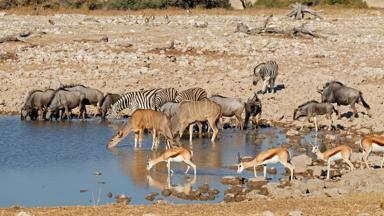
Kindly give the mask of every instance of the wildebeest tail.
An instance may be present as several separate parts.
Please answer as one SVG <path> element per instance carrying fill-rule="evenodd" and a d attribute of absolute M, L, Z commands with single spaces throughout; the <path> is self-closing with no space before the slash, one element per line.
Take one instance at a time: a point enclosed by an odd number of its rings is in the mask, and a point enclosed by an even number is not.
<path fill-rule="evenodd" d="M 362 103 L 365 108 L 370 109 L 370 107 L 363 98 L 362 93 L 363 92 L 359 92 L 359 101 L 360 99 Z"/>
<path fill-rule="evenodd" d="M 339 115 L 338 110 L 334 108 L 336 107 L 332 106 L 333 111 L 337 114 L 335 115 Z"/>

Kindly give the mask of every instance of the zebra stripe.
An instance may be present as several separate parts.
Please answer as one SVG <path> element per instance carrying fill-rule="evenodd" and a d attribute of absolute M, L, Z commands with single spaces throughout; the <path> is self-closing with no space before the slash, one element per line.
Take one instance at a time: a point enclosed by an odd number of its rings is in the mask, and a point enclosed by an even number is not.
<path fill-rule="evenodd" d="M 158 110 L 162 107 L 161 106 L 168 102 L 174 102 L 178 92 L 177 91 L 176 89 L 172 88 L 164 88 L 166 89 L 162 89 L 156 92 L 155 98 L 155 102 L 154 100 L 156 110 Z"/>
<path fill-rule="evenodd" d="M 278 64 L 274 61 L 268 61 L 264 63 L 261 63 L 254 68 L 253 75 L 253 85 L 257 85 L 257 84 L 260 80 L 260 79 L 264 82 L 262 91 L 265 93 L 267 89 L 267 85 L 269 84 L 269 88 L 271 88 L 274 92 L 276 91 L 274 87 L 275 85 L 275 81 L 278 74 Z"/>
<path fill-rule="evenodd" d="M 162 89 L 160 88 L 156 88 L 148 90 L 142 91 L 129 92 L 123 95 L 122 96 L 119 100 L 112 105 L 112 109 L 111 116 L 116 117 L 118 113 L 124 110 L 125 109 L 130 109 L 133 111 L 137 109 L 155 109 L 155 105 L 154 101 L 156 93 Z"/>
<path fill-rule="evenodd" d="M 183 101 L 198 101 L 202 100 L 207 99 L 207 93 L 204 89 L 196 87 L 197 88 L 192 88 L 179 92 L 176 97 L 175 100 L 176 103 L 179 103 Z"/>

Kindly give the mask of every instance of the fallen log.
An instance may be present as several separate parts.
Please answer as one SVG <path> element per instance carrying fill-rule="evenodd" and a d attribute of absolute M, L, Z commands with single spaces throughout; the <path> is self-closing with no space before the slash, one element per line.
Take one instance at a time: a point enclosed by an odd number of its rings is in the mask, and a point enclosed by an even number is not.
<path fill-rule="evenodd" d="M 0 43 L 9 42 L 16 42 L 18 41 L 25 42 L 26 39 L 30 36 L 31 36 L 32 33 L 30 32 L 24 32 L 20 33 L 11 35 L 7 35 L 1 38 L 0 39 Z"/>

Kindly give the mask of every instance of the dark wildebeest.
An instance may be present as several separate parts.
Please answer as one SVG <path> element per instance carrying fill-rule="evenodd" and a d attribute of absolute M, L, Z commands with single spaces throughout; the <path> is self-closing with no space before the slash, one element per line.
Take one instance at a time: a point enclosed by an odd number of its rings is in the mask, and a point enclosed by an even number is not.
<path fill-rule="evenodd" d="M 248 123 L 251 116 L 253 120 L 257 115 L 257 125 L 258 123 L 258 119 L 259 119 L 262 112 L 262 105 L 261 100 L 257 97 L 257 93 L 255 93 L 253 97 L 248 99 L 246 103 L 245 104 L 245 114 L 244 127 L 245 129 L 248 125 Z"/>
<path fill-rule="evenodd" d="M 122 95 L 118 94 L 107 93 L 104 97 L 104 98 L 101 104 L 101 118 L 104 119 L 105 119 L 106 116 L 108 111 L 111 109 L 112 104 L 114 104 L 121 96 Z"/>
<path fill-rule="evenodd" d="M 85 114 L 84 112 L 82 113 L 81 110 L 85 110 L 84 109 L 85 94 L 79 91 L 70 91 L 59 88 L 59 89 L 55 91 L 55 94 L 49 104 L 46 115 L 47 119 L 51 119 L 52 114 L 64 110 L 64 112 L 65 116 L 69 119 L 71 117 L 70 112 L 71 109 L 78 107 L 80 108 L 80 112 L 79 112 L 78 116 L 79 118 L 81 114 L 83 114 L 83 119 L 85 118 Z M 61 119 L 63 119 L 63 115 L 61 113 L 60 115 Z"/>
<path fill-rule="evenodd" d="M 27 98 L 21 110 L 21 120 L 23 120 L 27 118 L 29 115 L 32 121 L 38 117 L 41 120 L 45 119 L 44 118 L 44 112 L 45 112 L 48 105 L 54 95 L 55 90 L 51 89 L 48 89 L 44 91 L 38 90 L 34 90 L 29 93 Z"/>
<path fill-rule="evenodd" d="M 323 88 L 323 89 L 318 91 L 322 96 L 321 102 L 333 103 L 337 103 L 338 109 L 340 105 L 350 105 L 354 115 L 354 117 L 358 117 L 357 112 L 355 105 L 355 103 L 357 103 L 361 102 L 362 104 L 365 108 L 369 117 L 371 117 L 371 114 L 369 113 L 370 107 L 365 101 L 362 96 L 362 92 L 356 89 L 349 87 L 345 86 L 345 85 L 338 81 L 330 81 L 332 82 L 327 82 Z M 338 116 L 340 119 L 340 114 Z"/>
<path fill-rule="evenodd" d="M 99 113 L 101 112 L 101 107 L 104 96 L 102 92 L 96 89 L 85 87 L 87 86 L 81 85 L 67 85 L 60 88 L 62 88 L 69 91 L 79 91 L 85 94 L 85 98 L 84 105 L 93 105 L 96 106 L 96 112 L 94 113 L 94 117 Z M 82 110 L 82 112 L 86 111 L 84 106 L 84 110 Z"/>
<path fill-rule="evenodd" d="M 244 110 L 245 104 L 241 101 L 239 99 L 221 96 L 222 95 L 214 95 L 209 98 L 209 99 L 214 102 L 215 102 L 221 106 L 222 110 L 222 117 L 230 117 L 234 116 L 236 117 L 238 121 L 238 125 L 241 130 L 243 129 L 243 123 L 242 114 Z M 224 126 L 221 123 L 222 127 Z"/>
<path fill-rule="evenodd" d="M 322 115 L 326 115 L 326 118 L 331 120 L 331 123 L 329 129 L 332 129 L 333 120 L 332 119 L 332 113 L 335 112 L 338 116 L 338 112 L 331 103 L 320 103 L 316 101 L 312 100 L 304 103 L 299 106 L 298 107 L 298 108 L 294 110 L 293 119 L 294 120 L 296 120 L 301 117 L 307 117 L 308 122 L 310 122 L 310 118 L 313 117 L 315 126 L 316 132 L 318 131 L 317 121 L 316 116 Z"/>

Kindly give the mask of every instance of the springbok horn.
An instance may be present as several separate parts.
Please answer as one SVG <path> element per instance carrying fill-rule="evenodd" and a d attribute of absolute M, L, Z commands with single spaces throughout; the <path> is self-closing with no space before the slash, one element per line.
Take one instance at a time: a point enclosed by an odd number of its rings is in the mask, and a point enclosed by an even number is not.
<path fill-rule="evenodd" d="M 238 163 L 241 163 L 241 160 L 240 153 L 239 151 L 237 155 Z"/>

